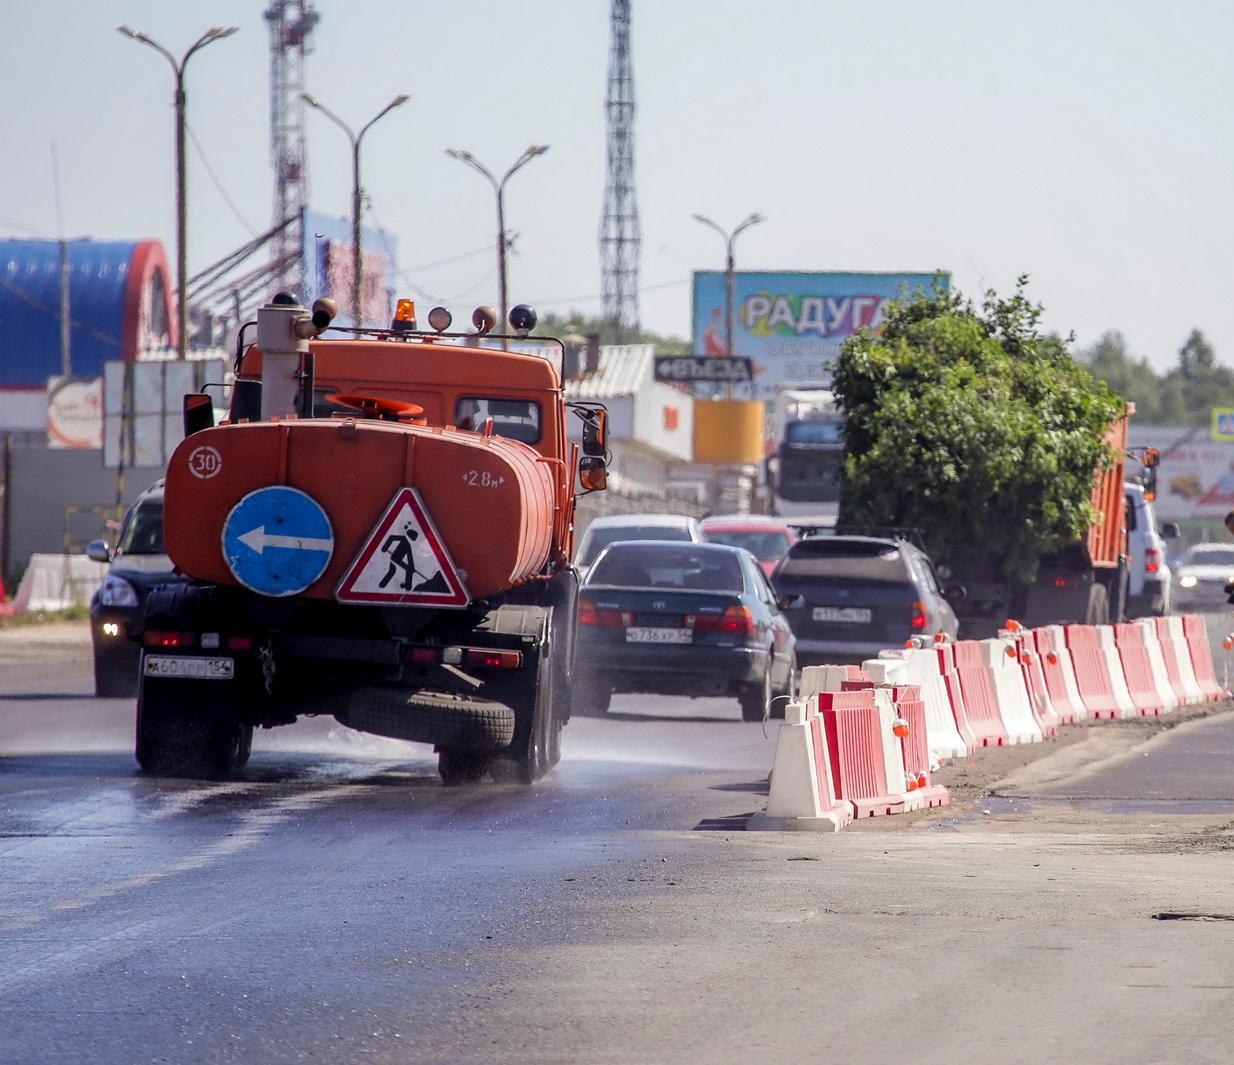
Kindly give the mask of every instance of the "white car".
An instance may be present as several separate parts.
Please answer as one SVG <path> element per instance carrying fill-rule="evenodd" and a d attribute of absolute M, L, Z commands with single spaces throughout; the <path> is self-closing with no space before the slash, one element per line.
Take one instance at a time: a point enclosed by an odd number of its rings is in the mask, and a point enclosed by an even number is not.
<path fill-rule="evenodd" d="M 575 562 L 581 571 L 586 571 L 605 547 L 614 542 L 636 540 L 649 540 L 691 542 L 703 542 L 699 522 L 693 517 L 668 514 L 627 514 L 597 517 L 591 522 L 575 549 Z"/>
<path fill-rule="evenodd" d="M 1176 571 L 1175 608 L 1181 610 L 1223 609 L 1227 604 L 1224 586 L 1234 579 L 1234 544 L 1205 543 L 1194 545 L 1185 553 Z"/>

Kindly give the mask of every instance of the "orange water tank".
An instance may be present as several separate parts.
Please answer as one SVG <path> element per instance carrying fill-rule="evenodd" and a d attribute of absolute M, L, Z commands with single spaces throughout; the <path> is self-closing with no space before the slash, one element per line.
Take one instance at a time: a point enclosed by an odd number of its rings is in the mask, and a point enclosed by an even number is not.
<path fill-rule="evenodd" d="M 414 488 L 470 599 L 484 598 L 522 582 L 542 569 L 549 555 L 554 521 L 554 479 L 550 461 L 519 441 L 457 430 L 360 419 L 315 420 L 223 425 L 194 434 L 181 443 L 171 458 L 166 476 L 164 528 L 168 554 L 179 569 L 201 581 L 241 585 L 224 552 L 225 526 L 236 507 L 254 492 L 277 485 L 300 490 L 316 502 L 329 520 L 329 559 L 319 577 L 297 595 L 330 600 L 377 533 L 386 512 L 403 488 Z"/>

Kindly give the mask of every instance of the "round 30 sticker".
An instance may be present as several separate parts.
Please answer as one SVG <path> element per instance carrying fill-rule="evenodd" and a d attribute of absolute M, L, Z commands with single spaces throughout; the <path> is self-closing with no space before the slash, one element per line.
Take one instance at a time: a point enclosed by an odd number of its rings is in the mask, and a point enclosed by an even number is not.
<path fill-rule="evenodd" d="M 189 471 L 196 477 L 200 479 L 211 479 L 221 472 L 223 463 L 221 453 L 211 445 L 199 445 L 189 455 L 187 461 Z"/>

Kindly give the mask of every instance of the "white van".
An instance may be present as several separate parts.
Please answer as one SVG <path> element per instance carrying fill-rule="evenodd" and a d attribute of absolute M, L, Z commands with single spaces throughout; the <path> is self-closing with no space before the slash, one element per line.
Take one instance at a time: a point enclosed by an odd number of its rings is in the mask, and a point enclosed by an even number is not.
<path fill-rule="evenodd" d="M 1165 557 L 1164 541 L 1158 528 L 1152 502 L 1146 499 L 1143 486 L 1128 482 L 1125 486 L 1128 536 L 1129 580 L 1126 613 L 1128 617 L 1168 615 L 1171 605 L 1172 573 Z"/>

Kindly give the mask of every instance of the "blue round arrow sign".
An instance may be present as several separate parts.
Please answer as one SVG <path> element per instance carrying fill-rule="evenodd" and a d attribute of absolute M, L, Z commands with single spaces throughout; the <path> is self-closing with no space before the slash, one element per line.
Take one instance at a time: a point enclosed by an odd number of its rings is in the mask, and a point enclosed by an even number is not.
<path fill-rule="evenodd" d="M 334 543 L 331 525 L 323 508 L 303 491 L 285 486 L 272 486 L 249 493 L 232 510 L 223 526 L 222 547 L 224 559 L 236 579 L 246 588 L 267 596 L 288 596 L 300 594 L 322 576 L 332 557 Z"/>

